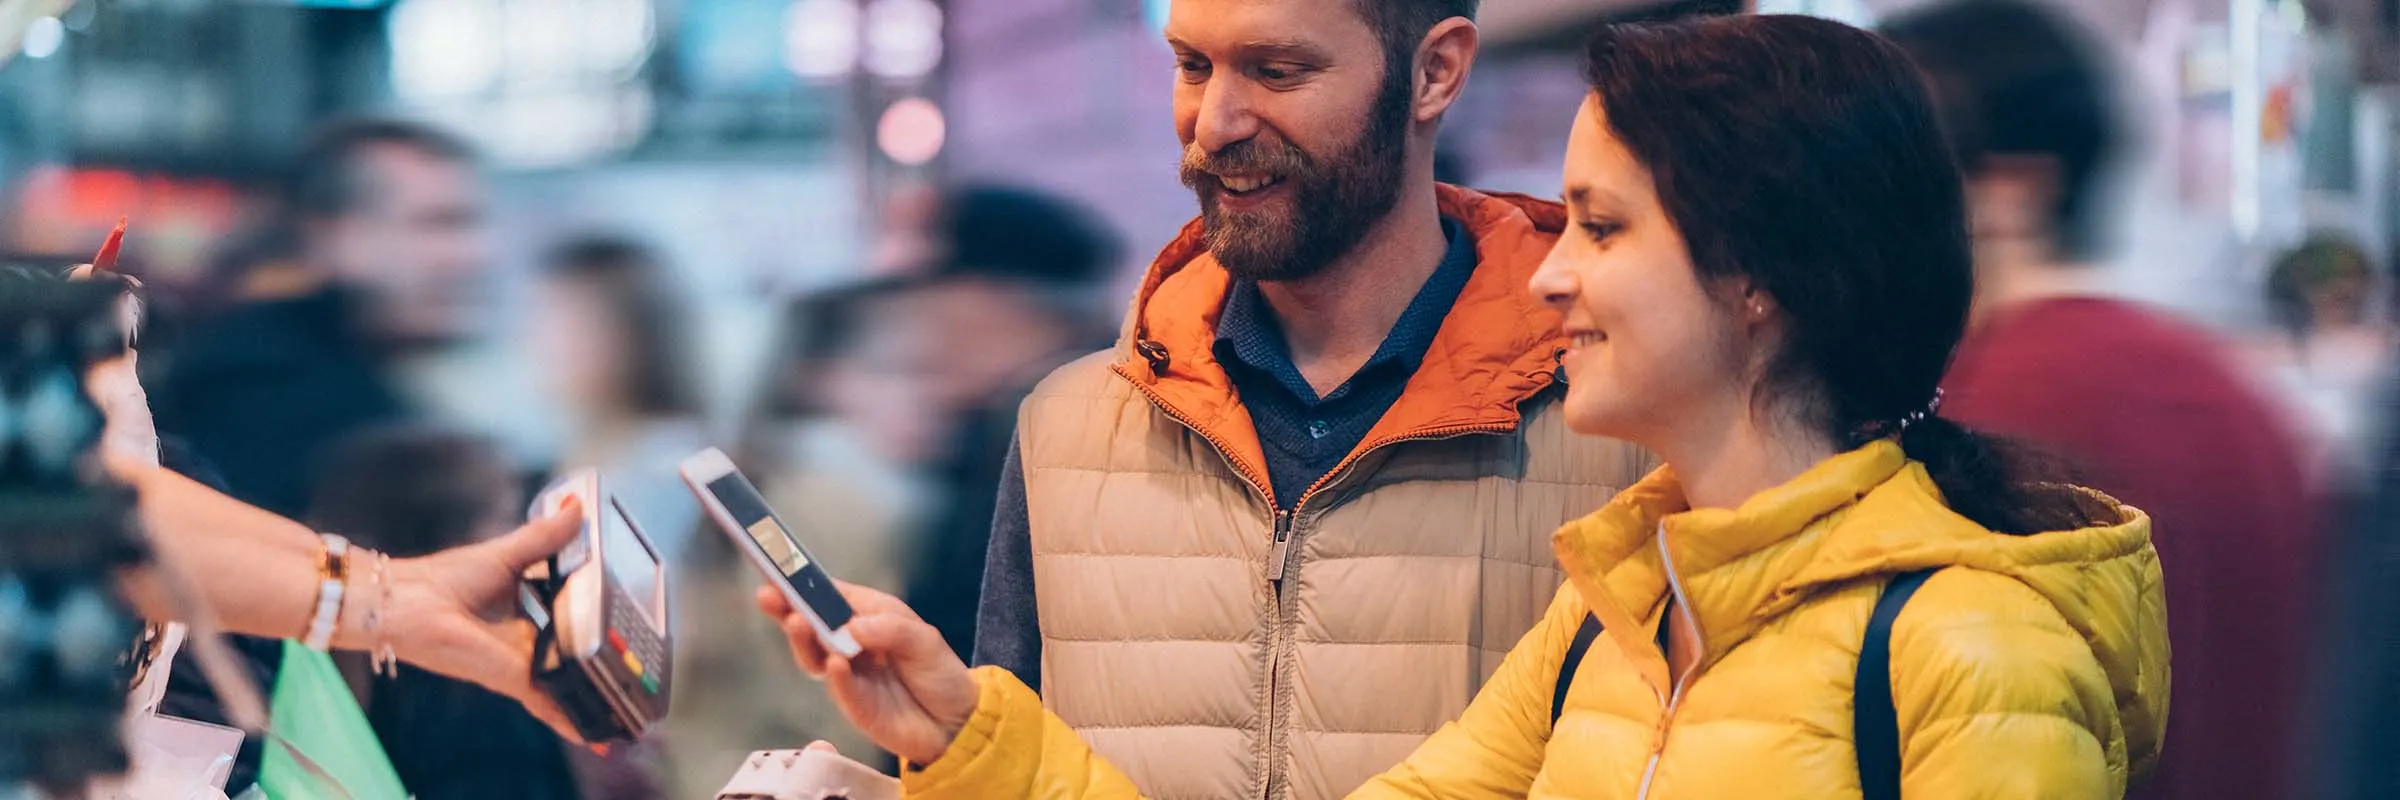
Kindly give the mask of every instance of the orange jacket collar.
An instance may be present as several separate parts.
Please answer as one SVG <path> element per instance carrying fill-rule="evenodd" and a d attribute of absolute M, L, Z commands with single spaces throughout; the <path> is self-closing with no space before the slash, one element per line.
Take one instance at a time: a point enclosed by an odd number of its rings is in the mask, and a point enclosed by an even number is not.
<path fill-rule="evenodd" d="M 1521 195 L 1486 194 L 1442 184 L 1437 187 L 1441 215 L 1461 221 L 1475 238 L 1479 262 L 1403 394 L 1344 463 L 1380 445 L 1398 440 L 1489 430 L 1510 431 L 1520 421 L 1519 405 L 1551 383 L 1564 341 L 1556 313 L 1530 296 L 1526 287 L 1565 225 L 1564 212 L 1558 204 Z M 1213 345 L 1232 278 L 1206 251 L 1200 221 L 1189 222 L 1154 262 L 1137 295 L 1128 321 L 1117 371 L 1140 387 L 1159 407 L 1211 441 L 1263 493 L 1271 493 L 1262 446 Z"/>

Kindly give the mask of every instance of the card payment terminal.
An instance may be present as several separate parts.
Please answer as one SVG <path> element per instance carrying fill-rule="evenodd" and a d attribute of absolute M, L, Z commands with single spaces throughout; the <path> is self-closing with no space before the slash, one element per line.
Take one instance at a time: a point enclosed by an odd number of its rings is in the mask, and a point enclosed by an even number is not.
<path fill-rule="evenodd" d="M 582 534 L 547 563 L 528 569 L 521 595 L 537 630 L 532 680 L 554 698 L 587 742 L 634 739 L 666 716 L 671 695 L 672 643 L 667 572 L 655 548 L 613 495 L 607 494 L 597 471 L 583 470 L 554 483 L 537 498 L 531 512 L 542 517 L 562 507 L 569 498 L 580 499 Z"/>

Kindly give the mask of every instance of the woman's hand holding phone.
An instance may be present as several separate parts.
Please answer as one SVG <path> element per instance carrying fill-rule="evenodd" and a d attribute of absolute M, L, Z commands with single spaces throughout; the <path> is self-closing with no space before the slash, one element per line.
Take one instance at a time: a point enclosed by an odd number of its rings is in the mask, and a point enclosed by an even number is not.
<path fill-rule="evenodd" d="M 869 588 L 839 582 L 839 588 L 856 613 L 846 628 L 861 648 L 858 657 L 846 658 L 825 648 L 810 622 L 773 588 L 761 588 L 757 594 L 759 609 L 780 623 L 801 669 L 827 683 L 833 698 L 851 722 L 877 744 L 919 765 L 930 764 L 943 754 L 975 711 L 980 689 L 965 665 L 935 629 L 897 598 Z"/>

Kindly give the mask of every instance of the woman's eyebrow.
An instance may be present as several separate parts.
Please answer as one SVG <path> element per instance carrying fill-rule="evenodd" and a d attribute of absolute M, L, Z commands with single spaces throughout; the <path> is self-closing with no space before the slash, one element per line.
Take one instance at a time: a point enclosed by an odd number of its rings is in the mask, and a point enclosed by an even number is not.
<path fill-rule="evenodd" d="M 1587 185 L 1576 185 L 1567 188 L 1561 195 L 1562 204 L 1588 217 L 1592 214 L 1594 196 L 1599 192 Z"/>

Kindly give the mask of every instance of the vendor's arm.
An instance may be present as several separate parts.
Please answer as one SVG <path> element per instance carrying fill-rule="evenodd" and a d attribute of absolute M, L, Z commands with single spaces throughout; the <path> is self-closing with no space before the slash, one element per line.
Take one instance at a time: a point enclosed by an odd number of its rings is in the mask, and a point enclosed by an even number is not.
<path fill-rule="evenodd" d="M 107 474 L 138 493 L 137 519 L 154 553 L 153 563 L 120 575 L 120 589 L 127 601 L 149 620 L 174 620 L 202 613 L 229 631 L 276 638 L 304 636 L 321 591 L 325 540 L 305 526 L 234 499 L 161 467 L 158 437 L 139 375 L 134 335 L 140 315 L 139 284 L 84 265 L 71 274 L 76 280 L 117 280 L 126 288 L 120 304 L 127 347 L 87 368 L 84 387 L 105 421 L 96 453 Z M 573 513 L 560 513 L 494 540 L 388 565 L 364 550 L 355 551 L 349 565 L 369 573 L 346 582 L 332 646 L 363 651 L 390 646 L 399 658 L 447 676 L 473 682 L 516 699 L 562 732 L 571 731 L 553 703 L 529 684 L 533 629 L 513 609 L 522 570 L 561 549 L 579 531 Z M 370 631 L 369 613 L 381 614 L 381 631 Z"/>
<path fill-rule="evenodd" d="M 305 526 L 241 502 L 158 467 L 115 460 L 110 472 L 139 493 L 138 517 L 157 556 L 157 566 L 133 570 L 120 582 L 127 600 L 148 619 L 170 620 L 203 610 L 229 631 L 267 637 L 299 637 L 309 625 L 320 589 L 324 540 Z M 566 731 L 552 701 L 529 685 L 532 625 L 515 612 L 513 603 L 522 569 L 561 549 L 580 529 L 572 511 L 529 524 L 500 538 L 415 559 L 390 561 L 388 606 L 370 577 L 356 576 L 347 584 L 333 647 L 368 651 L 389 644 L 399 658 L 434 672 L 475 683 L 525 703 L 531 711 Z M 180 607 L 161 569 L 172 569 L 197 600 L 198 610 Z M 371 633 L 365 617 L 380 606 L 386 620 L 380 636 Z M 372 555 L 362 552 L 350 561 L 354 570 L 373 572 Z"/>

